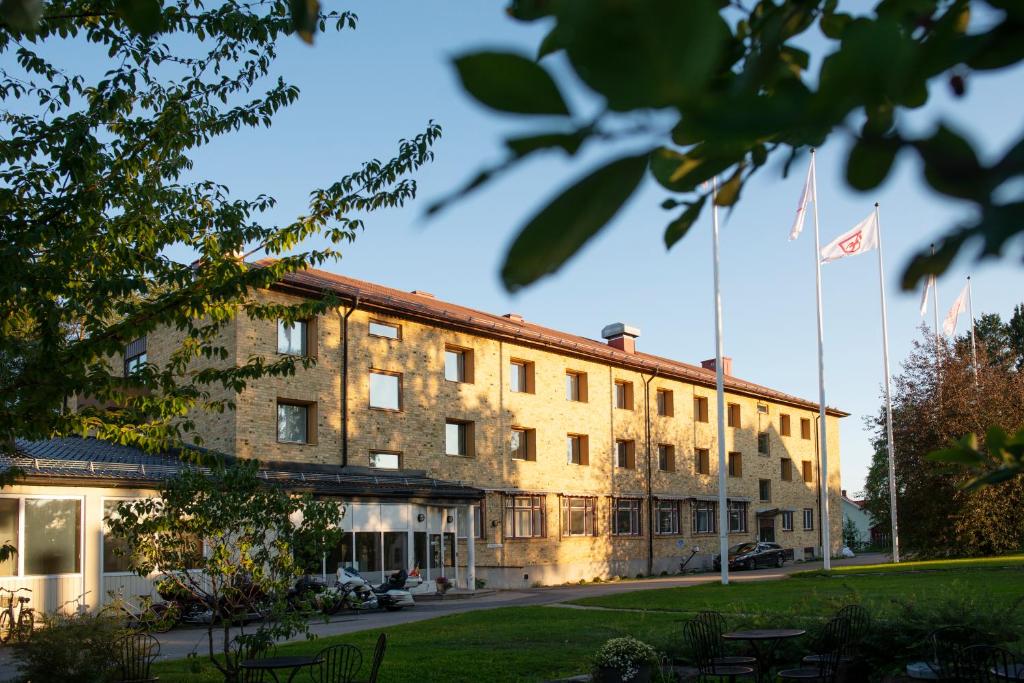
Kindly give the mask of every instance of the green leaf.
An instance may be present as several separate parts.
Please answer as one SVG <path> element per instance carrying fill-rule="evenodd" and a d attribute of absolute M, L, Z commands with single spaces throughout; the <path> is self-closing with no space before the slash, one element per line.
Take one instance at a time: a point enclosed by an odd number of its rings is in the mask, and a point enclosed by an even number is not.
<path fill-rule="evenodd" d="M 932 137 L 913 143 L 925 165 L 925 176 L 930 185 L 937 191 L 950 196 L 979 201 L 987 200 L 990 190 L 988 185 L 986 172 L 981 165 L 971 144 L 964 138 L 945 126 L 941 126 Z"/>
<path fill-rule="evenodd" d="M 588 135 L 578 131 L 571 133 L 550 133 L 507 139 L 505 143 L 515 156 L 522 157 L 540 149 L 559 148 L 573 156 Z"/>
<path fill-rule="evenodd" d="M 318 0 L 289 0 L 292 28 L 306 44 L 312 44 L 319 23 L 320 5 Z"/>
<path fill-rule="evenodd" d="M 667 226 L 664 235 L 664 240 L 666 249 L 670 249 L 673 245 L 685 236 L 699 217 L 705 204 L 707 199 L 707 195 L 702 195 L 698 200 L 688 206 L 684 212 Z"/>
<path fill-rule="evenodd" d="M 160 0 L 117 0 L 117 11 L 131 30 L 142 35 L 151 35 L 160 30 L 162 23 L 162 10 Z"/>
<path fill-rule="evenodd" d="M 548 55 L 561 50 L 565 49 L 565 42 L 564 37 L 560 31 L 560 24 L 556 24 L 543 39 L 538 49 L 537 58 L 539 60 Z"/>
<path fill-rule="evenodd" d="M 615 215 L 637 188 L 647 167 L 649 152 L 618 159 L 601 167 L 564 191 L 529 221 L 517 236 L 507 254 L 502 270 L 502 279 L 507 289 L 514 290 L 534 282 L 545 275 L 555 272 L 590 239 L 598 233 Z"/>
<path fill-rule="evenodd" d="M 944 449 L 932 452 L 927 455 L 928 459 L 933 461 L 959 464 L 971 466 L 975 466 L 980 465 L 983 461 L 982 455 L 957 446 L 950 448 Z"/>
<path fill-rule="evenodd" d="M 464 89 L 481 103 L 498 111 L 522 114 L 568 115 L 569 111 L 554 81 L 545 69 L 529 59 L 517 54 L 493 52 L 480 52 L 456 58 L 455 63 Z"/>
<path fill-rule="evenodd" d="M 841 39 L 845 30 L 851 19 L 850 15 L 841 13 L 822 14 L 820 21 L 820 27 L 824 35 L 829 38 L 835 40 Z"/>
<path fill-rule="evenodd" d="M 846 175 L 848 183 L 855 189 L 863 191 L 872 189 L 881 184 L 888 175 L 900 146 L 898 142 L 888 138 L 864 137 L 857 140 L 851 149 L 847 162 Z"/>
<path fill-rule="evenodd" d="M 737 159 L 730 157 L 703 157 L 707 147 L 700 145 L 684 154 L 666 147 L 657 148 L 651 155 L 651 170 L 656 180 L 666 189 L 676 192 L 691 192 L 701 183 L 709 180 L 735 163 Z"/>
<path fill-rule="evenodd" d="M 42 0 L 3 0 L 0 4 L 0 19 L 11 28 L 26 33 L 34 32 L 38 26 L 43 14 L 43 5 Z"/>
<path fill-rule="evenodd" d="M 947 270 L 961 247 L 968 237 L 968 233 L 960 232 L 943 239 L 939 247 L 934 254 L 930 254 L 930 249 L 922 249 L 915 254 L 904 270 L 901 282 L 901 288 L 905 291 L 911 291 L 917 288 L 919 282 L 928 275 L 939 276 Z"/>
<path fill-rule="evenodd" d="M 724 207 L 733 206 L 738 199 L 742 186 L 742 172 L 745 166 L 741 164 L 729 179 L 719 189 L 715 196 L 715 205 Z"/>

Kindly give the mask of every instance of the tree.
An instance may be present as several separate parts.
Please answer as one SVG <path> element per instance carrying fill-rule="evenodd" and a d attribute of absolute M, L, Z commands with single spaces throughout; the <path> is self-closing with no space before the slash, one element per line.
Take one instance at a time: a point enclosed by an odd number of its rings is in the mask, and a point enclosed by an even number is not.
<path fill-rule="evenodd" d="M 852 550 L 858 549 L 863 542 L 863 540 L 855 522 L 851 518 L 846 518 L 843 523 L 842 532 L 842 536 L 844 545 Z"/>
<path fill-rule="evenodd" d="M 905 150 L 919 157 L 925 182 L 938 193 L 973 206 L 977 218 L 947 231 L 933 256 L 924 245 L 904 270 L 902 284 L 908 290 L 929 273 L 941 274 L 968 243 L 979 246 L 979 255 L 995 255 L 1024 230 L 1024 201 L 1019 188 L 1000 196 L 996 190 L 1024 172 L 1024 136 L 1011 141 L 989 165 L 980 159 L 968 135 L 943 122 L 925 136 L 908 130 L 905 112 L 924 106 L 932 92 L 943 87 L 964 98 L 972 74 L 1009 68 L 1024 60 L 1020 35 L 1024 27 L 1024 7 L 1014 0 L 880 0 L 868 14 L 840 8 L 838 0 L 635 0 L 511 0 L 510 15 L 525 22 L 546 21 L 552 25 L 533 58 L 515 53 L 492 51 L 464 54 L 454 61 L 464 88 L 475 100 L 501 113 L 548 119 L 552 124 L 540 134 L 508 137 L 506 160 L 483 171 L 433 210 L 478 187 L 534 153 L 553 150 L 572 156 L 584 145 L 614 144 L 616 149 L 631 148 L 576 179 L 522 228 L 508 251 L 501 275 L 507 288 L 517 289 L 553 272 L 603 228 L 638 187 L 647 170 L 670 195 L 661 206 L 675 212 L 664 233 L 666 248 L 675 245 L 696 221 L 711 195 L 703 184 L 715 175 L 724 179 L 716 203 L 734 206 L 750 178 L 774 159 L 782 159 L 785 174 L 803 152 L 841 134 L 853 139 L 846 167 L 846 182 L 856 190 L 869 191 L 884 182 L 898 153 Z M 574 77 L 606 105 L 588 119 L 571 110 L 545 58 L 563 54 Z M 809 73 L 810 55 L 798 45 L 811 30 L 822 33 L 830 49 L 816 73 Z"/>
<path fill-rule="evenodd" d="M 893 427 L 900 538 L 901 546 L 924 555 L 977 555 L 1017 551 L 1024 547 L 1024 477 L 1005 478 L 988 486 L 968 488 L 976 475 L 950 458 L 932 458 L 929 453 L 943 449 L 964 433 L 988 434 L 989 446 L 997 450 L 1002 447 L 992 428 L 1018 430 L 1024 423 L 1024 376 L 1009 366 L 988 362 L 987 347 L 979 345 L 976 379 L 969 346 L 943 342 L 937 350 L 933 339 L 923 334 L 893 382 Z M 888 454 L 886 446 L 884 409 L 869 423 L 874 429 L 875 452 L 866 485 L 866 507 L 874 520 L 889 520 Z"/>
<path fill-rule="evenodd" d="M 216 465 L 209 473 L 190 467 L 165 485 L 157 497 L 121 503 L 107 522 L 113 535 L 125 541 L 132 571 L 146 577 L 157 570 L 161 573 L 160 589 L 163 593 L 182 594 L 200 603 L 211 615 L 207 628 L 208 658 L 228 681 L 237 681 L 244 652 L 265 648 L 277 640 L 310 633 L 307 615 L 289 608 L 286 594 L 303 571 L 298 557 L 321 556 L 339 543 L 342 513 L 337 502 L 314 499 L 309 495 L 296 496 L 258 479 L 258 463 L 250 460 Z M 254 630 L 247 631 L 246 621 L 254 614 L 262 615 Z"/>
<path fill-rule="evenodd" d="M 371 160 L 356 171 L 311 192 L 308 210 L 284 225 L 267 225 L 262 214 L 276 204 L 272 196 L 237 197 L 216 180 L 200 178 L 192 163 L 197 150 L 217 138 L 245 128 L 269 127 L 275 115 L 298 98 L 298 89 L 273 73 L 278 41 L 296 31 L 310 39 L 314 30 L 355 28 L 356 16 L 348 12 L 314 12 L 318 3 L 224 1 L 207 6 L 193 0 L 53 0 L 4 0 L 0 14 L 0 113 L 5 131 L 0 141 L 0 444 L 9 449 L 14 437 L 39 438 L 78 433 L 157 450 L 188 440 L 193 409 L 220 411 L 230 407 L 228 396 L 259 376 L 287 374 L 313 359 L 253 357 L 228 367 L 210 367 L 228 355 L 218 333 L 240 311 L 254 318 L 296 321 L 338 305 L 330 297 L 289 307 L 256 302 L 247 293 L 272 284 L 286 274 L 336 258 L 339 246 L 355 238 L 368 212 L 403 205 L 417 194 L 412 174 L 431 159 L 440 128 L 431 122 L 422 133 L 401 142 L 390 161 Z M 130 342 L 160 327 L 176 328 L 182 340 L 164 365 L 144 364 L 128 375 L 110 365 Z M 77 50 L 101 50 L 110 60 L 103 76 L 93 77 L 70 54 L 51 49 L 67 41 Z M 187 245 L 198 254 L 194 263 L 177 263 L 166 256 L 168 247 Z M 69 396 L 95 397 L 100 405 L 75 412 L 66 409 Z M 244 260 L 255 253 L 286 256 L 254 268 Z M 315 235 L 327 238 L 326 249 L 303 250 L 303 241 Z"/>

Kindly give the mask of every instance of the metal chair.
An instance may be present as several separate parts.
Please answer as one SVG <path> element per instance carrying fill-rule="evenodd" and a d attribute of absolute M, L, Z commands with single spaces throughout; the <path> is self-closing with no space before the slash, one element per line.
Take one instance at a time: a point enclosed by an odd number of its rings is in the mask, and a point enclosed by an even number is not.
<path fill-rule="evenodd" d="M 816 683 L 832 683 L 836 680 L 841 660 L 849 643 L 850 622 L 846 618 L 840 617 L 834 617 L 826 625 L 815 647 L 817 656 L 811 663 L 800 667 L 779 671 L 777 677 L 784 681 L 812 681 Z"/>
<path fill-rule="evenodd" d="M 974 628 L 962 626 L 948 626 L 937 629 L 930 634 L 928 638 L 932 654 L 932 660 L 929 664 L 939 681 L 960 681 L 967 672 L 963 655 L 965 649 L 970 646 L 987 644 L 988 636 Z"/>
<path fill-rule="evenodd" d="M 374 652 L 370 674 L 368 683 L 376 683 L 379 672 L 385 653 L 387 645 L 387 634 L 381 633 L 378 638 Z"/>
<path fill-rule="evenodd" d="M 319 652 L 320 664 L 310 668 L 310 677 L 316 683 L 353 683 L 362 663 L 362 655 L 358 648 L 347 644 L 340 644 L 325 648 Z"/>
<path fill-rule="evenodd" d="M 160 645 L 158 640 L 149 634 L 139 633 L 133 633 L 124 636 L 116 641 L 115 655 L 117 659 L 116 666 L 118 676 L 116 680 L 120 683 L 151 683 L 159 680 L 157 676 L 152 676 L 150 671 L 153 662 L 160 653 Z"/>
<path fill-rule="evenodd" d="M 837 618 L 845 618 L 849 623 L 849 638 L 847 646 L 840 660 L 840 666 L 851 663 L 859 657 L 861 644 L 870 632 L 871 626 L 870 614 L 861 605 L 851 604 L 843 607 L 833 616 Z M 822 655 L 816 654 L 809 654 L 803 658 L 802 664 L 812 666 L 816 665 Z"/>
<path fill-rule="evenodd" d="M 757 667 L 757 659 L 751 656 L 731 655 L 726 654 L 724 641 L 720 638 L 727 630 L 727 625 L 725 619 L 721 613 L 714 611 L 706 610 L 698 613 L 694 619 L 702 622 L 717 635 L 713 645 L 712 659 L 715 664 L 724 665 L 735 665 Z"/>
<path fill-rule="evenodd" d="M 715 663 L 714 654 L 719 651 L 721 642 L 720 634 L 706 622 L 693 618 L 684 625 L 684 633 L 686 640 L 692 651 L 698 671 L 698 680 L 707 680 L 707 677 L 725 678 L 732 683 L 739 677 L 751 677 L 755 676 L 755 670 L 752 666 Z"/>
<path fill-rule="evenodd" d="M 972 645 L 961 649 L 961 658 L 960 679 L 966 683 L 1003 683 L 1007 681 L 1024 681 L 1024 661 L 1020 660 L 1012 653 L 1002 648 L 989 645 Z"/>

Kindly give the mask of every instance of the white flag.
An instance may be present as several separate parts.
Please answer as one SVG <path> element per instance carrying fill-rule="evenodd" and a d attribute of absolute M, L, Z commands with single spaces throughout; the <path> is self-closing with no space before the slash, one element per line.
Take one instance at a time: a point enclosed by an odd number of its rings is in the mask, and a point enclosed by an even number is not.
<path fill-rule="evenodd" d="M 926 282 L 926 286 L 923 291 L 920 306 L 920 314 L 922 317 L 927 313 L 928 299 L 929 294 L 936 285 L 935 279 L 935 275 L 929 275 Z"/>
<path fill-rule="evenodd" d="M 844 257 L 856 255 L 878 248 L 878 227 L 875 214 L 873 211 L 869 216 L 845 233 L 821 249 L 821 263 L 827 263 L 838 260 Z"/>
<path fill-rule="evenodd" d="M 798 205 L 794 222 L 789 235 L 789 240 L 791 241 L 796 239 L 802 231 L 805 219 L 808 204 L 813 201 L 816 194 L 815 156 L 812 153 L 806 180 Z"/>
<path fill-rule="evenodd" d="M 946 336 L 952 336 L 954 333 L 958 317 L 963 310 L 965 309 L 968 295 L 968 287 L 966 284 L 960 294 L 954 302 L 943 322 L 943 330 Z"/>

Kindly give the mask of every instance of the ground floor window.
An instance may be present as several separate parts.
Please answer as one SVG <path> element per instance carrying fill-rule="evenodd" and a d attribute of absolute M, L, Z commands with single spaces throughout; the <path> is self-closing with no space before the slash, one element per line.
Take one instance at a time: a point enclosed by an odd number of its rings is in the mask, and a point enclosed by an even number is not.
<path fill-rule="evenodd" d="M 680 533 L 679 515 L 679 501 L 667 500 L 656 500 L 655 507 L 656 533 L 660 535 L 672 535 Z"/>
<path fill-rule="evenodd" d="M 472 510 L 474 525 L 474 537 L 480 539 L 484 537 L 483 532 L 483 504 L 472 506 Z M 468 532 L 468 515 L 461 508 L 457 517 L 457 532 L 458 538 L 463 539 L 467 538 Z"/>
<path fill-rule="evenodd" d="M 562 498 L 562 536 L 589 536 L 596 535 L 596 499 L 587 497 L 571 497 L 567 496 Z"/>
<path fill-rule="evenodd" d="M 504 533 L 505 538 L 532 538 L 545 536 L 545 496 L 518 496 L 510 495 L 505 498 Z"/>
<path fill-rule="evenodd" d="M 123 538 L 111 535 L 104 524 L 103 545 L 103 572 L 108 573 L 127 572 L 131 571 L 130 558 L 127 553 L 127 542 Z M 103 504 L 104 520 L 117 518 L 118 505 L 127 501 L 116 500 L 105 500 Z"/>
<path fill-rule="evenodd" d="M 612 533 L 616 535 L 628 535 L 637 536 L 641 535 L 641 516 L 640 509 L 641 501 L 636 499 L 615 498 L 612 503 Z"/>
<path fill-rule="evenodd" d="M 793 511 L 782 511 L 782 531 L 793 531 Z"/>
<path fill-rule="evenodd" d="M 693 509 L 692 532 L 695 534 L 713 534 L 717 532 L 717 503 L 713 501 L 707 501 L 695 500 L 693 503 Z"/>
<path fill-rule="evenodd" d="M 77 498 L 26 498 L 0 498 L 0 542 L 10 544 L 17 549 L 16 555 L 0 565 L 0 576 L 14 576 L 19 574 L 18 563 L 20 557 L 24 575 L 54 575 L 80 573 L 81 567 L 82 501 Z"/>
<path fill-rule="evenodd" d="M 730 501 L 728 509 L 729 513 L 729 533 L 745 533 L 747 530 L 747 502 L 740 502 Z"/>
<path fill-rule="evenodd" d="M 803 526 L 804 530 L 813 530 L 814 526 L 814 517 L 812 508 L 805 508 L 803 511 Z"/>
<path fill-rule="evenodd" d="M 430 569 L 436 569 L 441 568 L 441 559 L 442 555 L 441 540 L 441 534 L 430 534 Z M 444 534 L 444 556 L 445 566 L 454 566 L 455 535 L 449 532 Z"/>

